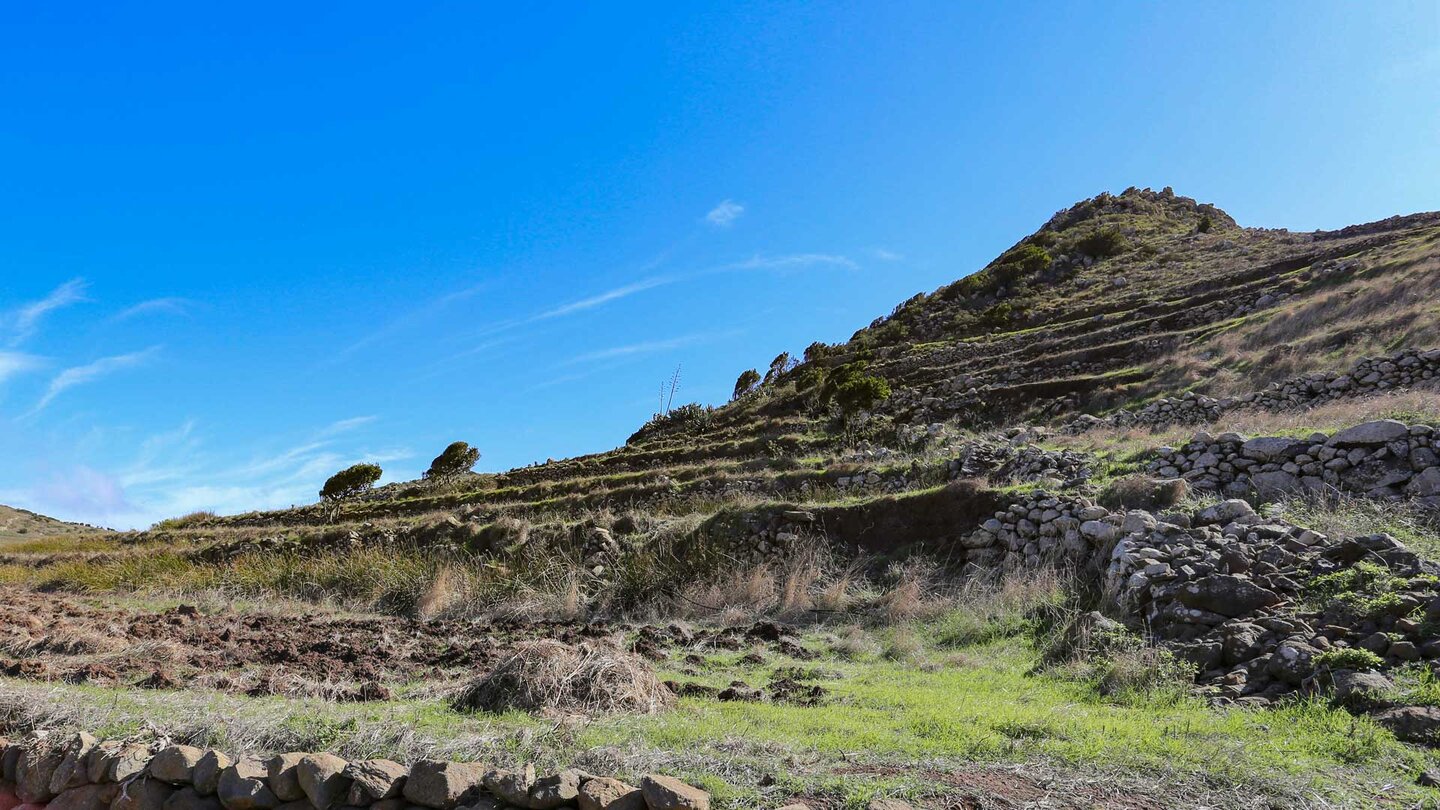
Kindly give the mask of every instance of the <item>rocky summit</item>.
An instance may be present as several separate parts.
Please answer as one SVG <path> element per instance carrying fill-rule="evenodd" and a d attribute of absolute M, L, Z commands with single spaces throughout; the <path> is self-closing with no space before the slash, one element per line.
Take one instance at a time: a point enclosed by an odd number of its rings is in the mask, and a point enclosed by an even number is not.
<path fill-rule="evenodd" d="M 109 532 L 0 515 L 0 733 L 0 797 L 87 810 L 500 808 L 1306 807 L 1433 806 L 1440 793 L 1440 214 L 1413 214 L 1331 231 L 1299 232 L 1241 225 L 1219 208 L 1164 190 L 1129 188 L 1062 209 L 982 268 L 957 268 L 954 282 L 908 299 L 842 343 L 816 343 L 738 374 L 730 401 L 667 406 L 613 450 L 495 473 L 474 473 L 478 450 L 461 441 L 445 447 L 423 479 L 377 486 L 379 466 L 359 464 L 329 479 L 317 503 L 282 510 L 176 516 L 143 531 Z"/>

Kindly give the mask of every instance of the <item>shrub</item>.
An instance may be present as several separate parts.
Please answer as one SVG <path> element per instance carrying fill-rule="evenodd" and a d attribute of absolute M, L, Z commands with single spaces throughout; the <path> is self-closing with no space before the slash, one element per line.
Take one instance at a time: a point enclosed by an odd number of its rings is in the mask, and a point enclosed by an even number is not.
<path fill-rule="evenodd" d="M 462 441 L 456 441 L 447 446 L 443 452 L 433 460 L 429 468 L 423 475 L 426 480 L 449 481 L 471 470 L 480 458 L 479 450 Z"/>
<path fill-rule="evenodd" d="M 1213 221 L 1209 214 L 1204 214 L 1198 222 L 1196 229 L 1198 233 L 1209 233 L 1213 227 Z"/>
<path fill-rule="evenodd" d="M 663 413 L 657 413 L 652 418 L 627 440 L 627 444 L 670 429 L 678 429 L 688 433 L 698 433 L 708 428 L 714 417 L 714 408 L 694 403 L 690 403 Z"/>
<path fill-rule="evenodd" d="M 1076 244 L 1077 248 L 1083 253 L 1096 259 L 1102 259 L 1122 253 L 1126 244 L 1125 238 L 1115 226 L 1095 229 L 1079 239 Z"/>
<path fill-rule="evenodd" d="M 1375 653 L 1369 650 L 1361 648 L 1333 648 L 1323 652 L 1314 658 L 1314 665 L 1318 669 L 1369 671 L 1377 670 L 1383 667 L 1384 663 L 1383 659 Z"/>
<path fill-rule="evenodd" d="M 732 395 L 732 400 L 736 400 L 754 391 L 761 381 L 761 377 L 756 369 L 750 369 L 741 373 L 737 379 Z"/>
<path fill-rule="evenodd" d="M 319 494 L 322 499 L 333 502 L 358 495 L 369 490 L 382 475 L 382 470 L 378 465 L 371 463 L 360 463 L 338 472 L 327 479 Z"/>
<path fill-rule="evenodd" d="M 863 376 L 848 381 L 837 387 L 834 399 L 846 413 L 853 413 L 872 408 L 875 404 L 888 398 L 892 392 L 889 383 L 882 378 L 874 376 Z"/>

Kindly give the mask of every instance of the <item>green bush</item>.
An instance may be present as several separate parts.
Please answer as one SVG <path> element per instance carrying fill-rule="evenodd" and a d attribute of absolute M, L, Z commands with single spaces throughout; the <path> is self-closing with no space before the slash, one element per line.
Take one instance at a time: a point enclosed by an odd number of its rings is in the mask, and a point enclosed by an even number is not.
<path fill-rule="evenodd" d="M 319 494 L 323 500 L 336 501 L 355 496 L 369 490 L 382 476 L 382 470 L 378 465 L 371 463 L 360 463 L 338 472 L 330 477 L 323 486 Z"/>
<path fill-rule="evenodd" d="M 1383 659 L 1375 653 L 1361 648 L 1334 648 L 1325 651 L 1315 657 L 1313 662 L 1317 669 L 1369 671 L 1374 671 L 1383 667 L 1384 663 Z"/>
<path fill-rule="evenodd" d="M 864 376 L 846 382 L 837 387 L 835 397 L 837 404 L 848 413 L 869 409 L 879 402 L 888 398 L 892 393 L 890 385 L 882 378 L 874 376 Z"/>
<path fill-rule="evenodd" d="M 1112 226 L 1095 229 L 1078 240 L 1076 246 L 1082 253 L 1096 259 L 1101 259 L 1120 254 L 1125 249 L 1126 241 L 1118 228 Z"/>
<path fill-rule="evenodd" d="M 1204 214 L 1197 225 L 1196 229 L 1198 233 L 1209 233 L 1213 227 L 1213 221 L 1209 214 Z"/>

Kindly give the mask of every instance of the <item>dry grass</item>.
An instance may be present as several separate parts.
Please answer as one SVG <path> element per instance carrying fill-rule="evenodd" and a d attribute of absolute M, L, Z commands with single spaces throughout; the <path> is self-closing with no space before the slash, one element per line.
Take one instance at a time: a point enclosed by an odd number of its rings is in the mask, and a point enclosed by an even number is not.
<path fill-rule="evenodd" d="M 495 713 L 517 710 L 533 713 L 601 714 L 624 713 L 653 714 L 672 704 L 674 696 L 644 659 L 611 646 L 590 642 L 574 645 L 548 639 L 526 643 L 493 670 L 470 684 L 451 703 L 456 710 L 480 710 Z"/>

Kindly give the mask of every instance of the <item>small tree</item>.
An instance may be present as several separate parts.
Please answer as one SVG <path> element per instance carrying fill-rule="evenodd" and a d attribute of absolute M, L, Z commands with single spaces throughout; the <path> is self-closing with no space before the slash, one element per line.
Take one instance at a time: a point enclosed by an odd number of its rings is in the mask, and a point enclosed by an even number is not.
<path fill-rule="evenodd" d="M 433 460 L 429 468 L 424 475 L 425 479 L 444 483 L 452 481 L 467 472 L 471 471 L 480 458 L 480 451 L 463 441 L 456 441 L 447 446 L 443 452 Z"/>
<path fill-rule="evenodd" d="M 382 475 L 382 470 L 378 465 L 371 463 L 360 463 L 340 471 L 333 475 L 326 481 L 319 494 L 322 499 L 334 503 L 361 494 L 369 490 Z"/>
<path fill-rule="evenodd" d="M 732 396 L 732 400 L 736 400 L 754 391 L 761 381 L 761 377 L 757 370 L 753 369 L 749 369 L 741 373 L 736 382 Z"/>
<path fill-rule="evenodd" d="M 1198 233 L 1209 233 L 1213 227 L 1213 220 L 1209 214 L 1204 214 L 1199 221 L 1196 229 Z"/>
<path fill-rule="evenodd" d="M 773 360 L 768 369 L 763 381 L 763 385 L 768 385 L 793 368 L 795 364 L 788 352 L 782 352 Z"/>

